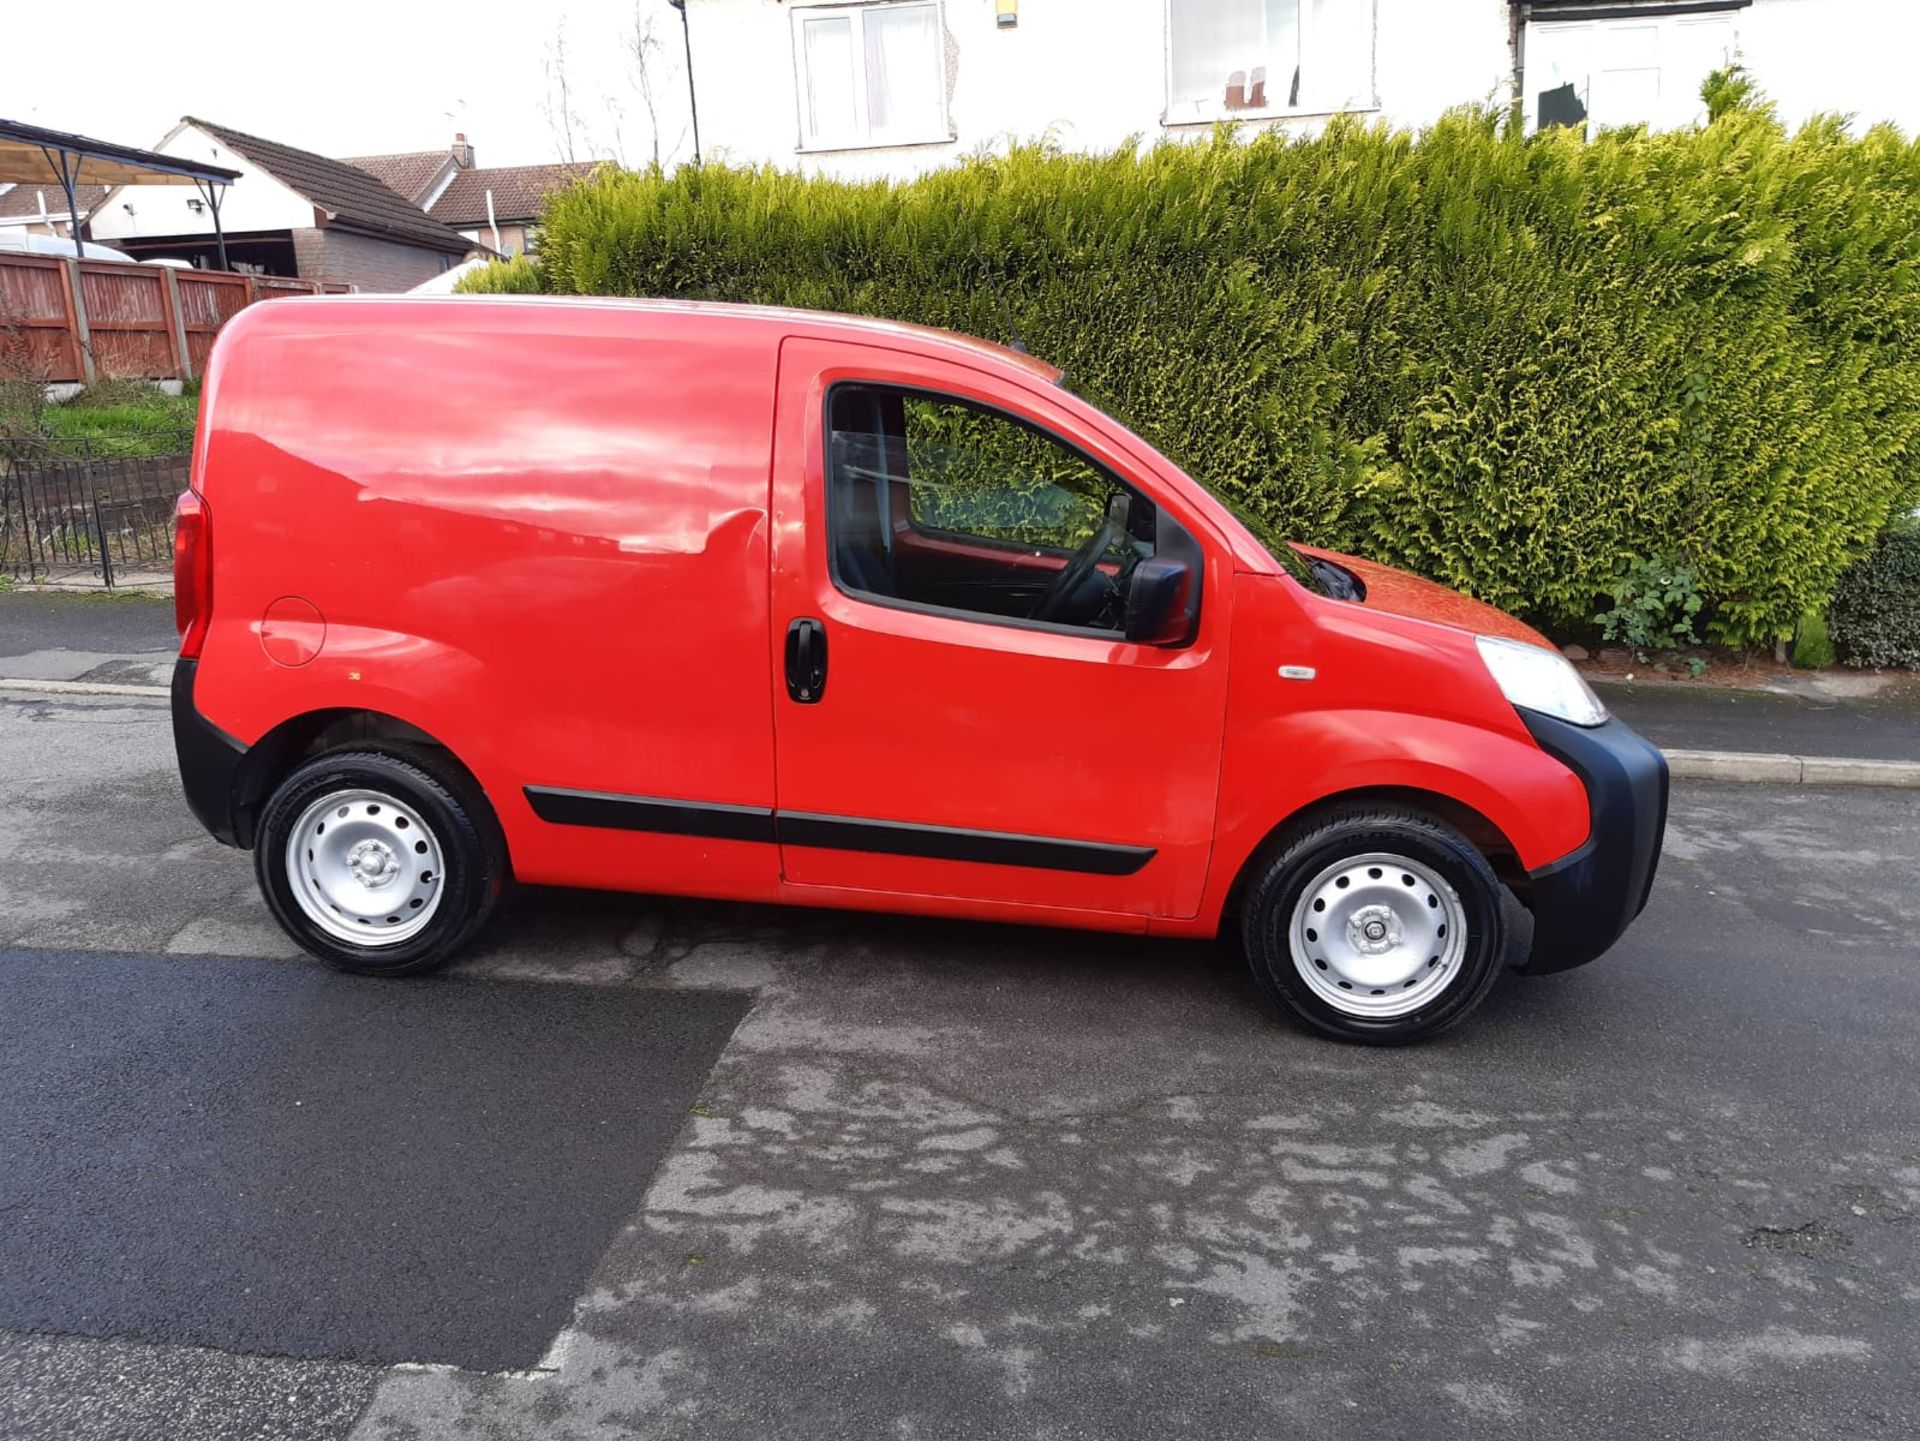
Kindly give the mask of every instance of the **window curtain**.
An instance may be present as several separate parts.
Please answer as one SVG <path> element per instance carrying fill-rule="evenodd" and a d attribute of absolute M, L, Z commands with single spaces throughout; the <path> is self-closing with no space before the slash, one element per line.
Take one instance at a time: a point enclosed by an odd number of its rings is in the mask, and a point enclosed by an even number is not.
<path fill-rule="evenodd" d="M 935 7 L 931 4 L 872 9 L 863 15 L 868 121 L 873 139 L 928 140 L 942 134 L 939 37 Z"/>
<path fill-rule="evenodd" d="M 853 137 L 858 132 L 854 103 L 854 57 L 851 20 L 844 16 L 805 20 L 803 27 L 805 64 L 804 73 L 810 134 L 816 140 L 834 141 Z"/>
<path fill-rule="evenodd" d="M 1224 103 L 1231 75 L 1240 71 L 1250 89 L 1254 69 L 1265 67 L 1267 105 L 1276 107 L 1286 104 L 1299 54 L 1301 0 L 1174 0 L 1170 19 L 1172 102 L 1214 109 Z"/>

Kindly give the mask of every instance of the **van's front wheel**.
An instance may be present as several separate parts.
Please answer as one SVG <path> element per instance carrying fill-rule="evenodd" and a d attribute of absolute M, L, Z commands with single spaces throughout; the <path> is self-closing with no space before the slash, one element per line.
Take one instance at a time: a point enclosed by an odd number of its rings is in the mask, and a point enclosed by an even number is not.
<path fill-rule="evenodd" d="M 1285 843 L 1260 865 L 1248 888 L 1242 918 L 1244 944 L 1256 982 L 1269 1001 L 1312 1028 L 1348 1041 L 1394 1045 L 1416 1040 L 1457 1024 L 1479 1004 L 1497 976 L 1506 945 L 1499 882 L 1479 851 L 1459 831 L 1419 811 L 1394 807 L 1367 807 L 1332 811 Z"/>
<path fill-rule="evenodd" d="M 325 755 L 305 763 L 287 776 L 265 807 L 255 844 L 256 871 L 264 897 L 281 927 L 308 952 L 345 970 L 395 976 L 427 970 L 448 961 L 471 938 L 490 912 L 505 880 L 504 849 L 484 798 L 449 767 L 436 766 L 427 758 L 357 751 Z"/>

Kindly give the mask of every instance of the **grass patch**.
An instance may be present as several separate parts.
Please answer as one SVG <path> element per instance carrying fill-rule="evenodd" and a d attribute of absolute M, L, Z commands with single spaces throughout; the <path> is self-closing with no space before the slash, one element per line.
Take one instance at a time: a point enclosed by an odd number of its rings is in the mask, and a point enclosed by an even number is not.
<path fill-rule="evenodd" d="M 114 457 L 177 454 L 189 448 L 199 405 L 199 384 L 190 384 L 176 397 L 139 382 L 109 381 L 85 389 L 68 402 L 47 406 L 39 415 L 39 433 L 78 446 L 82 440 L 95 456 Z"/>

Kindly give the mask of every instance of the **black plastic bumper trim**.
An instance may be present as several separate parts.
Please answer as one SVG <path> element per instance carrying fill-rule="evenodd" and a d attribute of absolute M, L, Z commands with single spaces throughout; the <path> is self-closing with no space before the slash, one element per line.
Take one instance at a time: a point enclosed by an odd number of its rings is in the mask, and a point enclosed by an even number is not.
<path fill-rule="evenodd" d="M 552 823 L 796 846 L 1118 876 L 1135 874 L 1156 855 L 1153 848 L 989 831 L 540 786 L 526 786 L 525 794 L 536 815 Z"/>
<path fill-rule="evenodd" d="M 202 716 L 193 701 L 198 661 L 183 658 L 175 663 L 171 684 L 170 705 L 179 771 L 189 808 L 206 829 L 221 843 L 232 846 L 248 844 L 250 836 L 241 835 L 242 823 L 235 806 L 237 782 L 249 748 Z"/>
<path fill-rule="evenodd" d="M 1569 856 L 1529 873 L 1534 929 L 1532 952 L 1520 971 L 1530 974 L 1552 973 L 1590 962 L 1609 949 L 1646 905 L 1658 866 L 1668 803 L 1668 765 L 1662 753 L 1621 721 L 1611 719 L 1599 727 L 1585 728 L 1524 710 L 1520 717 L 1541 748 L 1575 772 L 1587 790 L 1591 820 L 1590 838 Z"/>

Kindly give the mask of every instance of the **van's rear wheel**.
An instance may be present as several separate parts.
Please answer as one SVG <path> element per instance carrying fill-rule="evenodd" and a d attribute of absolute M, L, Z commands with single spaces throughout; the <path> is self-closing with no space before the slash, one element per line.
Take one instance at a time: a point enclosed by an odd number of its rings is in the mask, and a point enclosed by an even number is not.
<path fill-rule="evenodd" d="M 1332 811 L 1285 843 L 1260 866 L 1247 891 L 1242 919 L 1244 946 L 1257 984 L 1270 1002 L 1313 1029 L 1353 1042 L 1396 1045 L 1429 1036 L 1463 1020 L 1482 1001 L 1498 973 L 1506 944 L 1499 881 L 1468 838 L 1435 818 L 1410 808 L 1367 807 Z"/>
<path fill-rule="evenodd" d="M 270 909 L 286 932 L 308 952 L 348 971 L 390 975 L 420 972 L 444 963 L 469 941 L 493 908 L 505 878 L 504 848 L 486 800 L 461 776 L 424 755 L 356 752 L 324 755 L 299 766 L 285 778 L 266 805 L 255 841 L 256 873 Z"/>

